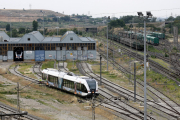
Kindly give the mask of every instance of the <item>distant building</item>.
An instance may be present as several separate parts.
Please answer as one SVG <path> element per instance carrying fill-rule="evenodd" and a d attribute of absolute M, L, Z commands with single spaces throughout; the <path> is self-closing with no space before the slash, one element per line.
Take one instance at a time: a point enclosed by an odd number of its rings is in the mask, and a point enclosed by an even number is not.
<path fill-rule="evenodd" d="M 23 61 L 27 60 L 36 61 L 43 61 L 51 59 L 62 60 L 70 59 L 79 60 L 96 59 L 96 41 L 89 37 L 79 37 L 72 31 L 68 31 L 61 37 L 45 37 L 38 31 L 34 31 L 30 33 L 26 34 L 21 38 L 10 38 L 5 32 L 1 31 L 0 32 L 0 60 L 7 61 Z"/>
<path fill-rule="evenodd" d="M 86 32 L 88 32 L 97 33 L 97 27 L 86 27 Z"/>

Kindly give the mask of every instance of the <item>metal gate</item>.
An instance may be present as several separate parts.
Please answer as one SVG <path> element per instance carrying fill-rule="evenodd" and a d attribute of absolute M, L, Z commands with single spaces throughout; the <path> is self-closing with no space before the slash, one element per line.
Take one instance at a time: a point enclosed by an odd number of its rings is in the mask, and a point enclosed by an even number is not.
<path fill-rule="evenodd" d="M 45 51 L 43 50 L 35 50 L 35 61 L 45 61 Z"/>
<path fill-rule="evenodd" d="M 83 59 L 81 60 L 87 60 L 88 57 L 87 48 L 88 47 L 84 47 L 82 53 L 82 57 Z"/>
<path fill-rule="evenodd" d="M 57 51 L 57 55 L 55 56 L 57 56 L 57 60 L 65 60 L 66 56 L 65 52 L 66 54 L 66 51 L 64 50 L 59 50 L 61 51 Z"/>

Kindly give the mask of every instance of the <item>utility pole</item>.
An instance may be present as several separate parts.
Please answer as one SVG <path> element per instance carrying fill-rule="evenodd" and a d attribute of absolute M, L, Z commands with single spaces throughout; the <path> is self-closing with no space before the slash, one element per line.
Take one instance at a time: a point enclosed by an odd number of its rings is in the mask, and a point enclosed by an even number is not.
<path fill-rule="evenodd" d="M 43 34 L 45 37 L 44 28 L 44 11 L 43 14 Z"/>
<path fill-rule="evenodd" d="M 134 61 L 134 102 L 136 102 L 136 63 Z"/>
<path fill-rule="evenodd" d="M 108 23 L 107 25 L 107 72 L 108 70 Z"/>
<path fill-rule="evenodd" d="M 108 70 L 108 20 L 107 22 L 107 72 Z M 108 16 L 107 20 L 110 19 L 110 16 Z"/>
<path fill-rule="evenodd" d="M 113 63 L 114 61 L 114 46 L 113 48 Z M 113 68 L 114 70 L 114 66 L 113 64 Z"/>
<path fill-rule="evenodd" d="M 131 61 L 130 59 L 129 67 L 130 71 L 129 78 L 129 85 L 131 81 L 131 73 L 132 75 L 131 68 Z"/>
<path fill-rule="evenodd" d="M 147 16 L 143 16 L 142 12 L 138 12 L 138 15 L 140 19 L 143 19 L 144 23 L 144 120 L 147 120 L 147 102 L 146 98 L 147 100 L 146 95 L 146 21 L 148 18 L 152 18 L 152 16 L 151 12 L 147 12 Z"/>
<path fill-rule="evenodd" d="M 11 14 L 10 19 L 10 35 L 12 39 L 12 29 L 11 26 L 12 28 L 11 23 L 11 19 L 12 13 L 9 14 Z"/>
<path fill-rule="evenodd" d="M 94 94 L 92 97 L 92 120 L 95 120 L 95 107 Z"/>
<path fill-rule="evenodd" d="M 42 11 L 39 11 L 43 13 L 43 37 L 44 35 L 44 11 L 40 10 Z"/>
<path fill-rule="evenodd" d="M 19 96 L 20 98 L 19 93 L 19 82 L 17 82 L 17 103 L 18 113 L 20 113 L 20 103 Z M 20 120 L 20 115 L 19 118 Z"/>
<path fill-rule="evenodd" d="M 101 77 L 101 64 L 102 56 L 100 54 L 100 86 L 102 84 Z"/>
<path fill-rule="evenodd" d="M 144 20 L 144 117 L 145 115 L 144 120 L 147 120 L 147 115 L 146 117 L 147 113 L 147 109 L 146 98 L 146 20 Z"/>

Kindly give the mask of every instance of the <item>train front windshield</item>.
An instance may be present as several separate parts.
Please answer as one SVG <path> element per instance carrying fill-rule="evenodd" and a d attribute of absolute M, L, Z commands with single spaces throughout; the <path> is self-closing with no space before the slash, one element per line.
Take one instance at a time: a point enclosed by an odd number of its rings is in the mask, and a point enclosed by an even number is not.
<path fill-rule="evenodd" d="M 86 80 L 88 85 L 90 89 L 90 90 L 94 90 L 95 93 L 96 87 L 96 81 L 92 79 L 87 79 L 89 80 Z"/>
<path fill-rule="evenodd" d="M 21 54 L 21 51 L 17 51 L 17 54 Z"/>

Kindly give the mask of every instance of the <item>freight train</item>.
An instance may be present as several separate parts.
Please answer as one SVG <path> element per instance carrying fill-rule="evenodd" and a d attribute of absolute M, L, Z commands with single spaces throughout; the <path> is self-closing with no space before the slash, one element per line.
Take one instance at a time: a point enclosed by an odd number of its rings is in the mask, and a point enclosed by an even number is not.
<path fill-rule="evenodd" d="M 117 35 L 109 34 L 108 37 L 108 39 L 110 39 L 117 42 L 125 45 L 131 47 L 135 49 L 138 48 L 136 49 L 142 51 L 144 48 L 144 46 L 142 42 L 136 41 L 130 41 L 130 39 L 126 39 L 122 37 L 119 36 L 121 35 Z"/>
<path fill-rule="evenodd" d="M 43 69 L 42 74 L 42 80 L 44 81 L 47 86 L 52 87 L 59 89 L 76 94 L 80 96 L 90 96 L 95 95 L 95 96 L 99 95 L 98 90 L 98 82 L 94 79 L 90 78 L 86 76 L 77 76 L 71 72 L 62 72 L 55 69 L 49 68 L 45 69 Z"/>

